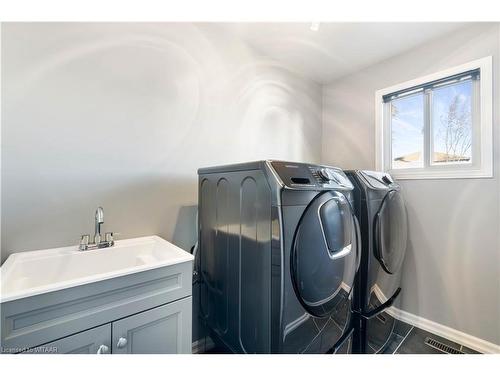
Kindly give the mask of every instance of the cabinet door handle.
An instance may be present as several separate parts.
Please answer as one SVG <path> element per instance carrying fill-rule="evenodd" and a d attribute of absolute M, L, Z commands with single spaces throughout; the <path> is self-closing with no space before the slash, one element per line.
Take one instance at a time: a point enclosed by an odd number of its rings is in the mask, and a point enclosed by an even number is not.
<path fill-rule="evenodd" d="M 104 345 L 100 345 L 97 351 L 97 354 L 107 354 L 109 352 L 109 348 L 108 346 L 103 344 Z"/>
<path fill-rule="evenodd" d="M 127 339 L 123 337 L 120 337 L 118 341 L 116 346 L 117 346 L 118 350 L 119 349 L 126 347 L 127 343 Z"/>

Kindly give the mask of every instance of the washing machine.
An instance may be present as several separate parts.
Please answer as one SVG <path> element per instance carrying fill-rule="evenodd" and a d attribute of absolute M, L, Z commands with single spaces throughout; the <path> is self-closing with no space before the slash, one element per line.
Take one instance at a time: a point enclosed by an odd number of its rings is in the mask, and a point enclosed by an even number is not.
<path fill-rule="evenodd" d="M 226 166 L 203 168 L 199 170 L 199 248 L 198 264 L 200 296 L 200 320 L 213 341 L 236 353 L 347 353 L 352 351 L 352 318 L 353 286 L 357 267 L 360 259 L 359 228 L 353 209 L 353 185 L 341 169 L 332 167 L 286 161 L 257 161 Z"/>
<path fill-rule="evenodd" d="M 354 320 L 355 331 L 354 344 L 354 353 L 383 353 L 389 344 L 394 329 L 395 321 L 394 316 L 389 313 L 392 306 L 399 307 L 401 296 L 401 272 L 407 245 L 407 233 L 408 229 L 406 209 L 400 185 L 393 180 L 389 173 L 357 170 L 345 172 L 348 177 L 354 185 L 354 207 L 361 229 L 361 240 L 362 246 L 360 267 L 355 282 L 354 308 L 356 312 Z"/>

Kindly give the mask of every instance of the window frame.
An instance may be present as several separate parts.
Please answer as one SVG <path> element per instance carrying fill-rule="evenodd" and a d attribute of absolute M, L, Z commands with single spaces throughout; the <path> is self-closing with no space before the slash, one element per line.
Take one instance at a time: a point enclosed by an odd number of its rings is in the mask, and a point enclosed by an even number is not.
<path fill-rule="evenodd" d="M 458 178 L 493 178 L 493 163 L 492 108 L 493 104 L 492 57 L 488 56 L 458 66 L 379 90 L 375 92 L 376 138 L 376 170 L 388 172 L 396 178 L 401 179 L 435 179 Z M 391 102 L 384 102 L 384 96 L 395 93 L 477 69 L 480 71 L 480 80 L 473 83 L 479 86 L 479 90 L 472 91 L 479 94 L 472 97 L 473 105 L 479 110 L 473 116 L 480 116 L 479 121 L 473 121 L 472 127 L 473 141 L 471 153 L 472 163 L 434 165 L 428 158 L 432 159 L 432 121 L 430 121 L 431 111 L 431 103 L 425 103 L 424 108 L 424 159 L 424 168 L 392 169 L 392 150 L 390 108 Z M 430 96 L 424 94 L 424 101 L 429 101 Z"/>

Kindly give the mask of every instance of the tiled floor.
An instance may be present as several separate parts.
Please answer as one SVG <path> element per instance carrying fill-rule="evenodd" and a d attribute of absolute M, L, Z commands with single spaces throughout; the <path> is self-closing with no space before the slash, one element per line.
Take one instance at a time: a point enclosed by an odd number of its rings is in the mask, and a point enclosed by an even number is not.
<path fill-rule="evenodd" d="M 448 346 L 456 350 L 458 350 L 466 354 L 480 354 L 480 353 L 469 348 L 426 331 L 400 321 L 396 321 L 393 333 L 390 340 L 383 353 L 386 354 L 443 354 L 445 353 L 429 345 L 424 341 L 428 337 Z M 217 354 L 228 353 L 227 351 L 221 348 L 212 348 L 205 353 Z"/>
<path fill-rule="evenodd" d="M 388 344 L 383 352 L 385 354 L 393 354 L 402 344 L 404 340 L 410 332 L 413 326 L 407 324 L 400 321 L 396 321 L 393 333 L 390 339 Z"/>
<path fill-rule="evenodd" d="M 394 338 L 394 342 L 391 342 L 385 353 L 404 354 L 443 354 L 443 351 L 429 345 L 425 341 L 427 337 L 428 337 L 448 346 L 465 354 L 480 354 L 480 353 L 469 348 L 454 342 L 433 334 L 421 329 L 401 322 L 396 322 L 401 326 L 405 325 L 404 329 L 408 332 L 403 336 L 397 333 L 393 333 Z"/>

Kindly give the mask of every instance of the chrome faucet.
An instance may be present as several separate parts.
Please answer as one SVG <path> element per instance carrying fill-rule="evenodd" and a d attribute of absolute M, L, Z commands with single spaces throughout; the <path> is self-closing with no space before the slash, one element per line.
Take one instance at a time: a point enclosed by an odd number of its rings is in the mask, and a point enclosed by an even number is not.
<path fill-rule="evenodd" d="M 100 227 L 104 222 L 104 217 L 103 208 L 99 206 L 96 210 L 95 215 L 95 226 L 94 243 L 98 245 L 101 241 L 101 234 Z"/>
<path fill-rule="evenodd" d="M 105 233 L 105 238 L 106 239 L 102 240 L 101 231 L 101 226 L 104 222 L 104 213 L 102 207 L 97 207 L 95 214 L 95 229 L 94 240 L 91 244 L 89 234 L 82 235 L 79 246 L 79 250 L 82 251 L 93 249 L 110 247 L 114 245 L 113 234 L 112 232 Z"/>

